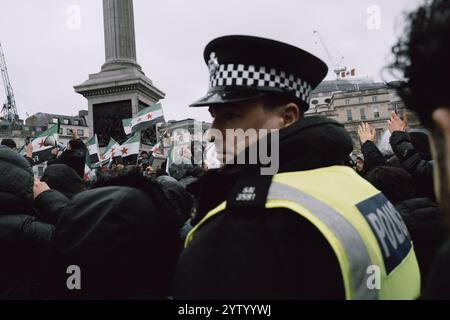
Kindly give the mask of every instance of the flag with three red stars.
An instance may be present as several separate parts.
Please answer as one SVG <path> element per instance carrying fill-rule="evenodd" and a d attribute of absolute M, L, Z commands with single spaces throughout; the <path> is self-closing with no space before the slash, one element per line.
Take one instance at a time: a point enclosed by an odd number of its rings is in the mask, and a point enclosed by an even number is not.
<path fill-rule="evenodd" d="M 51 150 L 56 146 L 46 146 L 45 141 L 49 136 L 53 136 L 57 142 L 59 135 L 59 125 L 57 124 L 51 127 L 45 131 L 35 137 L 31 142 L 33 149 L 32 157 L 35 164 L 39 164 L 44 162 L 48 160 L 51 154 Z M 21 150 L 24 149 L 22 146 Z"/>
<path fill-rule="evenodd" d="M 123 143 L 118 150 L 122 158 L 124 164 L 136 164 L 137 162 L 137 156 L 138 156 L 141 145 L 141 134 L 140 132 L 136 132 L 136 133 Z"/>
<path fill-rule="evenodd" d="M 122 122 L 124 129 L 125 133 L 127 134 L 138 132 L 147 129 L 160 122 L 164 122 L 164 117 L 162 107 L 160 103 L 157 103 L 146 108 L 137 113 L 133 118 L 127 119 L 123 119 Z"/>

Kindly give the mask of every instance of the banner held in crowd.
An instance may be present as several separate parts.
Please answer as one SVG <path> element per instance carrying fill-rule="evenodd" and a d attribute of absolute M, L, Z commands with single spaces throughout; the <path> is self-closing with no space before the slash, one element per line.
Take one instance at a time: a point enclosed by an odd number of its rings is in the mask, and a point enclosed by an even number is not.
<path fill-rule="evenodd" d="M 106 148 L 104 153 L 100 158 L 101 164 L 102 166 L 109 163 L 110 160 L 114 157 L 118 156 L 119 154 L 119 152 L 120 144 L 117 142 L 112 138 L 110 138 L 110 140 Z"/>
<path fill-rule="evenodd" d="M 118 151 L 122 158 L 123 165 L 124 164 L 135 164 L 137 163 L 137 159 L 141 145 L 141 136 L 140 132 L 137 132 L 122 144 Z"/>
<path fill-rule="evenodd" d="M 84 181 L 88 181 L 92 179 L 95 175 L 95 170 L 93 170 L 93 165 L 91 162 L 91 157 L 89 153 L 86 153 L 85 165 L 84 176 Z"/>
<path fill-rule="evenodd" d="M 55 125 L 43 132 L 32 140 L 31 142 L 33 150 L 32 157 L 35 164 L 39 164 L 44 162 L 48 160 L 51 154 L 51 150 L 57 146 L 49 143 L 52 139 L 55 143 L 59 137 L 59 124 Z M 25 145 L 19 149 L 19 154 L 25 154 Z"/>
<path fill-rule="evenodd" d="M 98 144 L 97 135 L 95 135 L 89 139 L 86 143 L 88 150 L 90 164 L 94 164 L 99 162 L 100 160 L 100 154 Z"/>

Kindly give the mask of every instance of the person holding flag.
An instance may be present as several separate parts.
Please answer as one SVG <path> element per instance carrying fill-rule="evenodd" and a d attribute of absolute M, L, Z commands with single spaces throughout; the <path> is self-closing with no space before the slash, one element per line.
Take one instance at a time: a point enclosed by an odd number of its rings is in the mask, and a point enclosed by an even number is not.
<path fill-rule="evenodd" d="M 56 145 L 56 141 L 58 140 L 59 125 L 54 125 L 30 141 L 29 137 L 24 145 L 18 150 L 19 154 L 25 156 L 31 166 L 42 163 L 52 158 L 52 151 Z"/>
<path fill-rule="evenodd" d="M 17 151 L 16 143 L 11 139 L 4 139 L 2 140 L 1 145 L 7 146 L 8 147 L 14 151 L 16 151 L 20 154 L 24 156 L 24 157 L 29 163 L 32 168 L 34 166 L 34 162 L 32 158 L 33 149 L 32 145 L 29 140 L 29 138 L 26 139 L 26 144 L 23 146 L 18 150 Z"/>

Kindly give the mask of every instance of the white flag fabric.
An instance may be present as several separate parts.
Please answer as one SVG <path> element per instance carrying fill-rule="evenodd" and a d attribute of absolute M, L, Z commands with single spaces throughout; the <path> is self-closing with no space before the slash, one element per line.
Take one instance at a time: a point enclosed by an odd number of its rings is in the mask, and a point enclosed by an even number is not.
<path fill-rule="evenodd" d="M 136 114 L 137 115 L 130 119 L 123 119 L 122 122 L 125 133 L 128 135 L 131 133 L 133 133 L 147 129 L 160 122 L 164 122 L 164 117 L 162 107 L 160 103 L 157 103 L 142 110 Z"/>
<path fill-rule="evenodd" d="M 118 150 L 120 154 L 123 158 L 131 155 L 135 155 L 139 154 L 139 152 L 141 144 L 141 136 L 140 132 L 136 132 L 135 134 L 122 144 L 120 148 Z"/>
<path fill-rule="evenodd" d="M 107 164 L 113 157 L 120 156 L 119 147 L 120 149 L 120 144 L 116 142 L 113 138 L 110 138 L 110 140 L 105 150 L 105 152 L 100 158 L 102 166 L 103 165 Z"/>

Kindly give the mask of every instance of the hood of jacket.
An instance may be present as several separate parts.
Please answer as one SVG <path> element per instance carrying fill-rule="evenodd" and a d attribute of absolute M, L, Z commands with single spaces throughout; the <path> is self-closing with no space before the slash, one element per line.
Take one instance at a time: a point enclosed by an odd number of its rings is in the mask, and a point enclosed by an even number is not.
<path fill-rule="evenodd" d="M 77 172 L 70 167 L 64 164 L 53 164 L 55 165 L 48 166 L 44 172 L 41 180 L 47 183 L 51 189 L 54 189 L 60 192 L 69 198 L 71 198 L 75 195 L 81 192 L 86 188 L 83 181 L 80 177 Z"/>
<path fill-rule="evenodd" d="M 158 183 L 162 186 L 163 191 L 173 208 L 176 214 L 179 219 L 179 227 L 183 226 L 185 222 L 189 219 L 192 210 L 193 204 L 193 200 L 191 196 L 185 189 L 183 185 L 175 179 L 171 177 L 167 176 L 161 176 L 157 178 Z"/>
<path fill-rule="evenodd" d="M 2 204 L 2 208 L 0 208 L 0 214 L 18 212 L 23 213 L 27 213 L 31 212 L 34 177 L 32 170 L 28 161 L 16 152 L 5 146 L 0 146 L 0 203 Z"/>
<path fill-rule="evenodd" d="M 77 172 L 77 173 L 82 179 L 84 176 L 85 164 L 87 151 L 84 149 L 67 149 L 56 158 L 50 159 L 48 160 L 47 165 L 49 166 L 57 164 L 64 164 L 70 167 Z"/>

